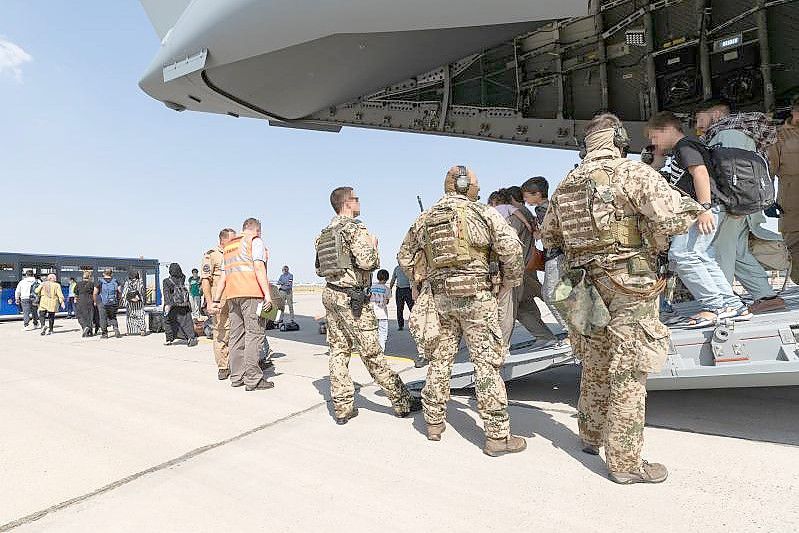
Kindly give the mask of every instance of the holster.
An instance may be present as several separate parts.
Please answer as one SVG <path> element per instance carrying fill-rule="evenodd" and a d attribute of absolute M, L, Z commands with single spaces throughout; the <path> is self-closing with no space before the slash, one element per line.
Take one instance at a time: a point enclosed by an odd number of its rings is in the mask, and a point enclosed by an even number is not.
<path fill-rule="evenodd" d="M 328 283 L 326 288 L 346 294 L 349 298 L 349 305 L 354 317 L 359 320 L 361 317 L 364 305 L 367 303 L 369 298 L 364 288 L 356 287 L 349 288 L 341 287 Z"/>

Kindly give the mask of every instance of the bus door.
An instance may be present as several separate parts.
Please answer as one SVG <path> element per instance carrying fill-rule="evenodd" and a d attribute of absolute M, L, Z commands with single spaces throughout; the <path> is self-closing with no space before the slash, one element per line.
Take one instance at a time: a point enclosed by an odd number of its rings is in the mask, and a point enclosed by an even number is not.
<path fill-rule="evenodd" d="M 10 263 L 0 264 L 0 316 L 7 315 L 16 315 L 22 311 L 16 306 L 15 297 L 16 287 L 21 278 L 20 273 L 15 264 Z"/>

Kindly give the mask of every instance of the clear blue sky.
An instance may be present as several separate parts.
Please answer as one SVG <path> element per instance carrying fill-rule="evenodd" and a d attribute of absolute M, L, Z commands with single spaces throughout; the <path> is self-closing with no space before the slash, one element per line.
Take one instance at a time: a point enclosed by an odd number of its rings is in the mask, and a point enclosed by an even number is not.
<path fill-rule="evenodd" d="M 290 264 L 298 281 L 315 281 L 313 239 L 332 216 L 327 196 L 338 185 L 354 185 L 363 204 L 362 219 L 380 239 L 382 264 L 391 271 L 399 243 L 418 212 L 417 193 L 428 205 L 441 196 L 444 171 L 454 164 L 467 164 L 478 173 L 484 197 L 495 188 L 521 183 L 527 177 L 540 174 L 557 183 L 577 160 L 577 153 L 450 138 L 345 128 L 339 135 L 271 128 L 264 121 L 171 111 L 139 90 L 137 81 L 157 51 L 159 41 L 141 5 L 135 0 L 60 2 L 48 0 L 3 0 L 0 15 L 0 69 L 0 139 L 2 187 L 0 217 L 1 251 L 147 257 L 180 262 L 186 272 L 198 262 L 204 250 L 215 244 L 217 231 L 227 225 L 238 229 L 244 219 L 252 215 L 264 221 L 265 238 L 271 254 L 270 277 L 276 277 L 281 264 Z"/>

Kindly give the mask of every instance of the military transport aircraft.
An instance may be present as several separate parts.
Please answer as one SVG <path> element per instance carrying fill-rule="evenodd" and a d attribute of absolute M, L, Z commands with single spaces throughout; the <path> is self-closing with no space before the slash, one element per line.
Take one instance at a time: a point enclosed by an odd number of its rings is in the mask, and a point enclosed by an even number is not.
<path fill-rule="evenodd" d="M 791 0 L 560 0 L 553 2 L 522 0 L 358 0 L 281 2 L 272 0 L 141 0 L 161 40 L 161 46 L 139 85 L 147 93 L 174 111 L 193 110 L 269 120 L 270 125 L 336 132 L 348 126 L 452 136 L 574 150 L 580 127 L 600 110 L 612 110 L 624 120 L 632 136 L 634 151 L 644 147 L 643 124 L 656 111 L 668 109 L 688 119 L 703 101 L 723 97 L 742 109 L 762 110 L 780 117 L 799 90 L 799 1 Z M 649 389 L 799 385 L 799 292 L 791 288 L 782 294 L 790 310 L 755 317 L 749 324 L 726 324 L 700 331 L 674 330 L 666 370 L 649 378 Z M 572 360 L 569 349 L 516 341 L 502 373 L 510 379 Z M 453 373 L 453 387 L 472 384 L 471 364 L 459 363 Z"/>

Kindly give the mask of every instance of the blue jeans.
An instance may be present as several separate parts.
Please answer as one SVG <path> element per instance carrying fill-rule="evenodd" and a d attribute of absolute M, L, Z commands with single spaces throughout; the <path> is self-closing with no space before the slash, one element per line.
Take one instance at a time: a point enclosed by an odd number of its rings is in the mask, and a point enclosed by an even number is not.
<path fill-rule="evenodd" d="M 701 306 L 702 311 L 718 312 L 727 307 L 738 308 L 744 305 L 741 299 L 734 294 L 731 284 L 727 280 L 715 259 L 712 244 L 715 236 L 715 232 L 705 235 L 701 234 L 694 223 L 687 233 L 673 238 L 669 252 L 669 258 L 674 271 L 696 300 Z M 714 208 L 713 212 L 717 228 L 719 208 Z"/>

